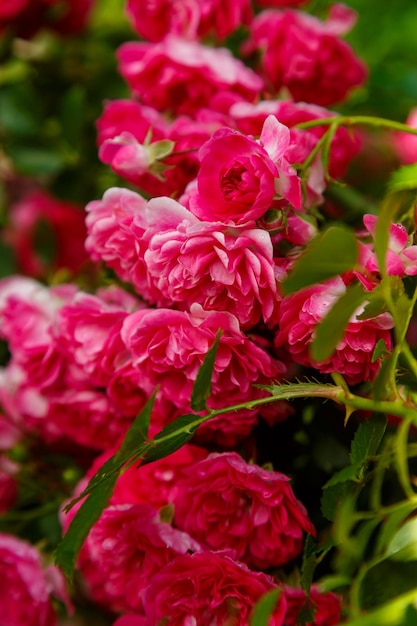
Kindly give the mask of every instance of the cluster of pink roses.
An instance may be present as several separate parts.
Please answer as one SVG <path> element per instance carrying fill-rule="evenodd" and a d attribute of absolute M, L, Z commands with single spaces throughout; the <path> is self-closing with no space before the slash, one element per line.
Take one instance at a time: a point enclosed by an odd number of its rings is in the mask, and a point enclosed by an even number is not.
<path fill-rule="evenodd" d="M 303 2 L 191 0 L 128 0 L 127 11 L 142 41 L 124 43 L 117 52 L 120 71 L 131 91 L 131 99 L 108 101 L 97 124 L 100 159 L 140 191 L 115 187 L 87 205 L 85 248 L 93 261 L 105 264 L 113 283 L 90 294 L 68 284 L 48 288 L 31 278 L 13 277 L 0 282 L 0 336 L 8 345 L 10 359 L 0 372 L 0 401 L 7 418 L 25 435 L 41 437 L 49 446 L 69 444 L 99 455 L 76 490 L 76 496 L 107 458 L 152 394 L 157 390 L 150 430 L 151 437 L 174 418 L 191 411 L 191 393 L 203 360 L 221 329 L 208 405 L 212 410 L 251 402 L 267 395 L 264 386 L 289 376 L 295 363 L 323 373 L 341 372 L 350 385 L 374 379 L 381 362 L 372 356 L 380 339 L 390 349 L 393 322 L 388 312 L 362 317 L 363 307 L 354 313 L 333 356 L 317 364 L 308 352 L 318 324 L 349 284 L 359 280 L 370 293 L 381 281 L 373 243 L 376 217 L 365 215 L 365 230 L 358 234 L 359 261 L 355 270 L 285 297 L 279 285 L 317 231 L 313 212 L 323 204 L 328 175 L 340 178 L 359 149 L 358 139 L 341 127 L 332 136 L 327 172 L 319 149 L 326 127 L 298 128 L 299 123 L 336 116 L 323 107 L 342 101 L 365 77 L 365 68 L 341 37 L 354 24 L 354 14 L 344 5 L 333 5 L 326 22 L 289 7 Z M 281 591 L 270 626 L 296 626 L 298 613 L 311 609 L 316 626 L 332 626 L 340 620 L 340 598 L 313 586 L 310 592 L 288 585 L 276 569 L 289 565 L 302 551 L 304 533 L 316 534 L 303 504 L 295 496 L 288 476 L 248 462 L 232 450 L 250 434 L 260 417 L 277 422 L 292 412 L 284 403 L 276 403 L 263 414 L 252 407 L 218 415 L 199 429 L 195 443 L 142 468 L 130 467 L 119 477 L 111 500 L 90 533 L 77 561 L 86 595 L 116 618 L 115 626 L 196 626 L 247 625 L 256 602 L 272 588 Z M 388 274 L 400 276 L 416 274 L 417 253 L 401 226 L 392 226 L 387 263 Z M 239 61 L 226 47 L 212 47 L 202 37 L 222 42 L 242 24 L 247 30 Z M 0 493 L 0 510 L 13 502 L 13 482 Z M 66 530 L 75 509 L 61 519 Z M 54 618 L 36 622 L 50 626 Z"/>

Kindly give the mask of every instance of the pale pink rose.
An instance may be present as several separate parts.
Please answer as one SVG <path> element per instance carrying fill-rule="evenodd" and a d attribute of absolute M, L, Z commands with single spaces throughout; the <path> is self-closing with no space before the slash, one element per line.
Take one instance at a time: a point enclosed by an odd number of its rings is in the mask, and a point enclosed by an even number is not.
<path fill-rule="evenodd" d="M 212 379 L 212 394 L 208 404 L 213 408 L 220 408 L 261 397 L 265 394 L 254 385 L 264 384 L 281 375 L 285 369 L 282 363 L 274 361 L 269 354 L 244 335 L 235 316 L 227 312 L 205 311 L 196 303 L 191 306 L 190 312 L 160 308 L 155 310 L 138 311 L 125 319 L 122 329 L 122 337 L 132 354 L 132 361 L 141 373 L 143 388 L 151 394 L 158 387 L 160 395 L 168 400 L 182 412 L 189 412 L 192 387 L 205 356 L 212 345 L 218 330 L 222 331 Z M 200 429 L 200 433 L 209 433 L 224 445 L 233 445 L 238 437 L 242 438 L 248 434 L 256 421 L 256 412 L 250 409 L 215 418 Z"/>
<path fill-rule="evenodd" d="M 346 287 L 342 279 L 338 277 L 304 289 L 292 295 L 284 297 L 281 303 L 279 331 L 276 336 L 276 347 L 285 346 L 296 363 L 314 368 L 323 373 L 340 372 L 352 386 L 364 381 L 372 381 L 380 369 L 380 359 L 372 362 L 373 351 L 378 341 L 382 339 L 390 351 L 392 344 L 390 330 L 393 326 L 393 320 L 387 312 L 365 320 L 358 319 L 365 305 L 353 314 L 345 330 L 344 336 L 338 344 L 332 357 L 320 363 L 314 362 L 309 353 L 309 347 L 314 337 L 315 329 L 338 298 L 345 293 Z"/>
<path fill-rule="evenodd" d="M 132 232 L 131 225 L 134 219 L 145 228 L 144 217 L 144 211 L 146 204 L 146 200 L 138 194 L 127 189 L 117 188 L 111 188 L 104 193 L 102 200 L 96 200 L 89 203 L 86 208 L 88 214 L 86 220 L 88 234 L 85 244 L 87 250 L 94 261 L 102 261 L 116 272 L 119 277 L 126 282 L 130 282 L 132 268 L 136 267 L 136 276 L 145 292 L 146 298 L 146 283 L 145 270 L 140 271 L 140 259 L 143 258 L 144 251 L 140 250 L 137 239 Z"/>
<path fill-rule="evenodd" d="M 65 595 L 63 579 L 56 568 L 43 568 L 41 556 L 37 549 L 25 541 L 12 535 L 0 533 L 0 579 L 1 601 L 1 623 L 8 626 L 55 626 L 57 622 L 51 598 L 52 593 L 61 597 L 63 591 Z"/>
<path fill-rule="evenodd" d="M 289 483 L 290 478 L 281 473 L 263 469 L 256 465 L 246 463 L 235 451 L 230 453 L 214 454 L 194 465 L 192 474 L 179 481 L 175 502 L 175 525 L 215 550 L 231 548 L 235 558 L 253 568 L 264 569 L 283 565 L 298 555 L 302 549 L 304 531 L 316 534 L 303 505 L 296 499 Z"/>
<path fill-rule="evenodd" d="M 84 241 L 86 234 L 83 211 L 81 206 L 55 198 L 45 191 L 40 189 L 25 194 L 14 204 L 10 208 L 8 216 L 8 222 L 4 235 L 5 240 L 14 248 L 18 270 L 26 275 L 40 278 L 50 275 L 60 269 L 64 269 L 76 274 L 86 262 L 87 256 L 84 247 Z M 45 251 L 48 251 L 48 259 L 45 258 Z"/>
<path fill-rule="evenodd" d="M 261 68 L 270 89 L 277 93 L 283 87 L 289 90 L 294 100 L 310 102 L 325 106 L 344 100 L 353 87 L 361 85 L 366 77 L 366 70 L 364 65 L 354 54 L 350 46 L 339 37 L 352 27 L 355 13 L 350 9 L 342 10 L 337 8 L 331 10 L 328 20 L 324 22 L 306 13 L 288 9 L 281 11 L 277 9 L 265 9 L 252 21 L 250 38 L 245 47 L 246 52 L 261 51 Z"/>
<path fill-rule="evenodd" d="M 201 222 L 173 200 L 155 197 L 148 204 L 149 242 L 145 257 L 149 279 L 166 301 L 174 303 L 181 309 L 187 309 L 196 301 L 206 310 L 228 311 L 237 317 L 242 328 L 252 327 L 261 319 L 267 322 L 276 322 L 279 301 L 272 243 L 269 235 L 265 230 L 243 225 L 231 227 L 217 222 Z"/>
<path fill-rule="evenodd" d="M 119 70 L 133 92 L 146 105 L 150 105 L 161 111 L 170 111 L 175 114 L 193 115 L 202 107 L 210 107 L 210 101 L 218 91 L 231 91 L 250 101 L 255 100 L 263 85 L 262 79 L 224 48 L 210 48 L 194 42 L 187 41 L 169 34 L 161 43 L 127 42 L 118 49 Z"/>
<path fill-rule="evenodd" d="M 161 522 L 155 508 L 145 504 L 112 506 L 106 508 L 98 521 L 94 524 L 80 553 L 77 564 L 85 581 L 88 595 L 100 605 L 115 612 L 132 611 L 141 609 L 143 593 L 154 575 L 177 556 L 183 554 L 200 550 L 200 544 L 185 533 L 172 528 L 169 524 Z"/>
<path fill-rule="evenodd" d="M 99 157 L 104 163 L 108 163 L 115 172 L 144 191 L 152 195 L 170 194 L 172 190 L 161 180 L 148 171 L 150 163 L 148 149 L 143 145 L 145 141 L 158 141 L 167 137 L 169 130 L 169 125 L 163 118 L 160 113 L 151 107 L 145 106 L 133 100 L 123 99 L 106 102 L 103 112 L 96 124 L 98 132 Z"/>
<path fill-rule="evenodd" d="M 146 619 L 143 623 L 147 626 L 154 626 L 161 623 L 164 618 L 168 618 L 167 626 L 223 626 L 227 624 L 235 626 L 247 626 L 254 606 L 264 594 L 273 589 L 275 585 L 270 578 L 261 572 L 253 572 L 240 563 L 234 561 L 230 558 L 214 552 L 202 552 L 178 557 L 153 576 L 144 594 L 144 612 Z M 286 607 L 284 595 L 281 595 L 274 613 L 269 622 L 269 626 L 282 626 Z"/>
<path fill-rule="evenodd" d="M 255 220 L 263 216 L 271 206 L 276 195 L 281 196 L 290 202 L 298 209 L 301 205 L 301 191 L 300 180 L 289 164 L 285 156 L 290 140 L 290 130 L 278 122 L 272 115 L 265 121 L 259 141 L 228 128 L 219 129 L 200 149 L 200 170 L 197 177 L 197 190 L 191 194 L 189 205 L 192 212 L 202 219 L 209 221 L 219 221 L 239 224 Z"/>
<path fill-rule="evenodd" d="M 392 143 L 400 161 L 404 164 L 412 164 L 417 163 L 417 135 L 404 132 L 397 132 L 392 135 Z M 413 129 L 417 130 L 417 107 L 412 109 L 411 109 L 405 123 Z"/>
<path fill-rule="evenodd" d="M 299 588 L 295 588 L 285 585 L 282 589 L 287 605 L 287 609 L 284 620 L 283 626 L 297 626 L 299 623 L 299 616 L 302 617 L 308 611 L 312 612 L 314 616 L 313 621 L 306 622 L 304 626 L 335 626 L 339 624 L 341 616 L 341 597 L 331 592 L 323 593 L 317 585 L 313 585 L 310 589 L 309 596 L 307 596 L 304 590 Z"/>
<path fill-rule="evenodd" d="M 399 224 L 391 224 L 389 232 L 388 248 L 386 258 L 386 270 L 389 275 L 394 275 L 402 277 L 406 275 L 413 276 L 417 275 L 417 245 L 409 245 L 412 241 L 403 225 Z M 362 249 L 362 263 L 367 271 L 379 273 L 379 268 L 377 258 L 372 246 L 367 246 Z M 371 214 L 365 214 L 363 220 L 366 230 L 374 239 L 378 216 Z"/>
<path fill-rule="evenodd" d="M 105 140 L 101 146 L 99 152 L 99 158 L 103 163 L 110 164 L 112 169 L 118 174 L 123 177 L 134 182 L 143 175 L 150 172 L 150 168 L 152 161 L 148 148 L 144 145 L 137 141 L 134 135 L 127 131 L 123 131 L 111 139 Z"/>
<path fill-rule="evenodd" d="M 160 41 L 169 33 L 181 36 L 188 39 L 195 39 L 213 31 L 218 38 L 222 39 L 230 34 L 243 23 L 248 23 L 252 14 L 249 0 L 238 0 L 232 3 L 224 3 L 220 0 L 158 0 L 157 2 L 149 0 L 129 0 L 127 6 L 128 14 L 135 29 L 142 38 L 149 41 Z"/>

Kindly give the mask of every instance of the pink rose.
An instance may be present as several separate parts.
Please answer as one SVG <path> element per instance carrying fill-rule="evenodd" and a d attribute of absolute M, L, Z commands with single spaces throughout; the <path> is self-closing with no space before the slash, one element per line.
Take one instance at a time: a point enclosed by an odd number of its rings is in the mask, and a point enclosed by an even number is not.
<path fill-rule="evenodd" d="M 245 562 L 249 567 L 263 569 L 283 565 L 298 555 L 302 549 L 303 531 L 316 533 L 302 504 L 295 498 L 287 476 L 280 473 L 263 469 L 256 465 L 246 463 L 237 453 L 231 453 L 214 454 L 194 465 L 192 474 L 179 481 L 175 502 L 175 524 L 214 550 L 231 548 L 236 559 Z"/>
<path fill-rule="evenodd" d="M 175 303 L 180 309 L 188 309 L 194 301 L 200 303 L 205 310 L 228 311 L 237 317 L 242 328 L 249 328 L 262 319 L 266 322 L 276 322 L 279 300 L 272 243 L 269 235 L 265 230 L 242 225 L 233 227 L 217 222 L 202 222 L 172 200 L 155 197 L 148 204 L 149 242 L 145 257 L 149 280 L 155 289 L 160 291 L 163 301 Z"/>
<path fill-rule="evenodd" d="M 273 361 L 270 356 L 242 333 L 236 317 L 227 312 L 205 311 L 196 302 L 188 312 L 161 308 L 155 310 L 151 309 L 134 313 L 125 319 L 122 330 L 122 337 L 132 354 L 132 361 L 141 373 L 142 386 L 151 394 L 158 386 L 160 395 L 168 400 L 182 412 L 190 411 L 190 400 L 192 387 L 205 356 L 212 345 L 218 330 L 223 330 L 212 376 L 212 393 L 209 403 L 214 409 L 261 397 L 264 393 L 253 384 L 262 384 L 281 374 L 285 368 L 281 363 Z M 247 435 L 256 420 L 256 412 L 247 410 L 211 420 L 201 431 L 216 433 L 223 445 L 230 445 L 230 441 L 235 442 L 237 434 L 241 437 Z"/>
<path fill-rule="evenodd" d="M 143 39 L 151 41 L 160 41 L 170 33 L 190 39 L 194 39 L 213 31 L 217 37 L 223 39 L 243 23 L 248 23 L 251 16 L 251 9 L 249 0 L 238 0 L 232 3 L 225 4 L 219 0 L 160 0 L 156 2 L 148 0 L 129 0 L 127 6 L 128 14 L 136 31 Z"/>
<path fill-rule="evenodd" d="M 175 114 L 194 115 L 201 107 L 210 107 L 210 102 L 213 96 L 220 91 L 231 91 L 250 101 L 254 100 L 263 86 L 262 79 L 224 48 L 209 48 L 195 42 L 190 42 L 169 34 L 162 42 L 155 44 L 140 42 L 129 42 L 122 45 L 117 52 L 120 72 L 134 93 L 144 104 L 152 106 L 161 111 L 171 111 Z"/>
<path fill-rule="evenodd" d="M 250 571 L 242 564 L 236 562 L 226 556 L 211 552 L 206 552 L 178 557 L 153 576 L 144 594 L 144 626 L 153 626 L 165 622 L 167 626 L 218 626 L 228 624 L 235 626 L 247 626 L 254 606 L 264 594 L 274 588 L 272 580 L 264 574 Z M 286 605 L 283 594 L 268 626 L 282 626 Z"/>
<path fill-rule="evenodd" d="M 58 595 L 62 600 L 67 601 L 62 578 L 59 572 L 54 567 L 43 568 L 41 557 L 38 551 L 28 543 L 11 535 L 0 533 L 0 576 L 2 596 L 1 607 L 1 623 L 8 626 L 55 626 L 57 621 L 50 594 Z"/>
<path fill-rule="evenodd" d="M 313 340 L 315 329 L 338 298 L 345 292 L 346 288 L 342 278 L 338 277 L 319 284 L 309 287 L 289 296 L 284 297 L 281 303 L 280 314 L 280 324 L 276 339 L 276 346 L 285 346 L 290 353 L 294 361 L 308 367 L 312 367 L 323 373 L 339 372 L 344 375 L 348 383 L 353 385 L 365 381 L 373 380 L 379 370 L 380 364 L 380 358 L 373 362 L 372 357 L 375 346 L 380 339 L 384 340 L 389 351 L 392 344 L 390 330 L 394 325 L 390 314 L 381 314 L 369 319 L 359 320 L 358 316 L 364 310 L 362 306 L 351 318 L 345 330 L 343 338 L 339 343 L 333 356 L 320 363 L 314 362 L 309 353 L 309 346 Z"/>
<path fill-rule="evenodd" d="M 309 596 L 307 596 L 304 590 L 285 585 L 283 587 L 287 608 L 283 626 L 296 626 L 299 624 L 298 615 L 302 616 L 307 610 L 311 611 L 314 615 L 313 621 L 307 622 L 305 626 L 335 626 L 340 623 L 341 603 L 341 598 L 335 594 L 330 592 L 326 593 L 322 592 L 317 585 L 313 585 L 310 590 Z"/>
<path fill-rule="evenodd" d="M 285 155 L 290 139 L 290 130 L 278 122 L 272 115 L 265 121 L 259 141 L 227 128 L 216 131 L 211 139 L 204 144 L 200 150 L 200 170 L 197 177 L 197 189 L 190 199 L 190 210 L 203 220 L 230 222 L 240 224 L 260 218 L 270 207 L 276 194 L 281 195 L 300 209 L 301 203 L 301 193 L 300 180 L 286 159 Z"/>
<path fill-rule="evenodd" d="M 185 533 L 174 529 L 168 524 L 159 521 L 158 513 L 148 504 L 111 506 L 106 508 L 98 521 L 94 524 L 80 553 L 77 564 L 86 583 L 88 592 L 95 602 L 115 612 L 133 611 L 141 609 L 143 592 L 155 575 L 176 556 L 200 550 L 199 544 Z"/>
<path fill-rule="evenodd" d="M 276 9 L 264 10 L 255 18 L 251 26 L 251 36 L 246 45 L 246 51 L 251 52 L 259 49 L 262 55 L 261 67 L 271 89 L 277 92 L 284 87 L 288 89 L 295 100 L 311 102 L 325 106 L 344 100 L 352 88 L 362 84 L 366 76 L 365 66 L 354 54 L 350 46 L 339 37 L 353 26 L 355 13 L 341 5 L 334 5 L 326 22 L 322 22 L 314 16 L 289 9 L 281 11 Z"/>

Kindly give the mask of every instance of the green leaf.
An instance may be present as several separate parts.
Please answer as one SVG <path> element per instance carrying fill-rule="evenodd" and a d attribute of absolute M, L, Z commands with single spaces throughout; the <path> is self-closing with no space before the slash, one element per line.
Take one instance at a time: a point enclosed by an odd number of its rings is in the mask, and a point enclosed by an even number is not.
<path fill-rule="evenodd" d="M 360 604 L 363 609 L 370 610 L 386 603 L 387 601 L 396 599 L 400 595 L 413 590 L 415 592 L 417 577 L 417 561 L 396 561 L 392 559 L 386 559 L 370 568 L 363 578 L 360 593 Z M 380 622 L 373 622 L 379 626 Z"/>
<path fill-rule="evenodd" d="M 193 388 L 191 398 L 191 409 L 197 412 L 204 410 L 206 407 L 206 402 L 211 393 L 211 383 L 215 362 L 217 352 L 221 335 L 221 331 L 218 331 L 214 343 L 207 353 L 197 375 Z"/>
<path fill-rule="evenodd" d="M 388 183 L 388 188 L 389 192 L 395 192 L 399 191 L 417 189 L 417 164 L 413 164 L 409 165 L 406 165 L 393 172 Z"/>
<path fill-rule="evenodd" d="M 330 521 L 335 521 L 336 516 L 340 503 L 345 499 L 347 495 L 353 494 L 356 490 L 356 486 L 354 482 L 345 480 L 345 481 L 339 483 L 331 486 L 327 486 L 323 491 L 321 499 L 321 510 L 323 515 Z"/>
<path fill-rule="evenodd" d="M 384 339 L 380 339 L 375 346 L 375 347 L 372 354 L 371 361 L 372 363 L 376 362 L 380 357 L 390 354 L 386 344 Z"/>
<path fill-rule="evenodd" d="M 415 503 L 411 501 L 406 500 L 398 504 L 398 507 L 385 519 L 377 539 L 377 546 L 376 550 L 378 554 L 385 555 L 388 546 L 397 532 L 398 528 L 402 525 L 404 521 L 411 513 L 415 511 L 416 507 Z"/>
<path fill-rule="evenodd" d="M 354 465 L 349 465 L 336 472 L 328 482 L 324 485 L 323 489 L 328 489 L 326 488 L 332 487 L 341 483 L 344 483 L 348 481 L 357 481 L 363 464 L 356 464 Z"/>
<path fill-rule="evenodd" d="M 93 477 L 82 494 L 71 502 L 65 509 L 67 511 L 77 502 L 84 497 L 87 496 L 74 517 L 65 535 L 57 548 L 55 555 L 55 562 L 68 578 L 72 578 L 78 553 L 82 546 L 93 524 L 97 521 L 110 498 L 121 469 L 132 456 L 132 451 L 138 449 L 143 443 L 148 431 L 150 417 L 155 399 L 155 393 L 147 403 L 128 431 L 122 444 L 117 453 L 106 462 Z"/>
<path fill-rule="evenodd" d="M 62 540 L 58 545 L 55 554 L 55 563 L 61 569 L 68 579 L 72 578 L 75 566 L 77 556 L 92 526 L 99 518 L 103 510 L 107 504 L 112 494 L 115 483 L 117 479 L 117 473 L 110 476 L 97 487 L 87 498 L 81 505 Z"/>
<path fill-rule="evenodd" d="M 156 160 L 160 160 L 168 156 L 172 153 L 175 146 L 175 142 L 171 140 L 165 139 L 151 143 L 148 148 L 150 157 L 152 161 Z"/>
<path fill-rule="evenodd" d="M 321 235 L 317 236 L 296 263 L 294 268 L 281 285 L 284 295 L 290 294 L 309 286 L 339 275 L 353 268 L 358 258 L 358 245 L 355 235 L 352 230 L 341 226 L 332 226 Z"/>
<path fill-rule="evenodd" d="M 150 443 L 144 454 L 141 466 L 167 456 L 180 448 L 185 444 L 192 439 L 201 421 L 195 414 L 188 414 L 177 418 L 161 430 Z"/>
<path fill-rule="evenodd" d="M 269 620 L 273 613 L 276 606 L 277 606 L 281 592 L 280 588 L 275 588 L 263 595 L 261 599 L 256 604 L 249 622 L 250 626 L 268 626 Z"/>
<path fill-rule="evenodd" d="M 359 306 L 367 299 L 368 295 L 364 290 L 360 283 L 348 286 L 345 293 L 339 298 L 328 312 L 316 329 L 314 339 L 310 347 L 310 353 L 312 358 L 317 362 L 321 362 L 326 360 L 332 356 L 339 342 L 343 337 L 345 329 L 348 324 L 350 319 Z"/>
<path fill-rule="evenodd" d="M 352 442 L 350 457 L 352 465 L 358 464 L 361 465 L 365 464 L 376 454 L 386 429 L 386 417 L 380 414 L 373 414 L 371 418 L 362 422 L 357 429 Z"/>
<path fill-rule="evenodd" d="M 304 545 L 303 558 L 301 568 L 301 585 L 305 592 L 309 594 L 318 560 L 317 559 L 317 554 L 318 548 L 314 538 L 308 534 Z"/>
<path fill-rule="evenodd" d="M 417 517 L 415 517 L 403 523 L 404 524 L 396 533 L 388 545 L 386 551 L 386 557 L 390 558 L 396 561 L 417 561 Z"/>

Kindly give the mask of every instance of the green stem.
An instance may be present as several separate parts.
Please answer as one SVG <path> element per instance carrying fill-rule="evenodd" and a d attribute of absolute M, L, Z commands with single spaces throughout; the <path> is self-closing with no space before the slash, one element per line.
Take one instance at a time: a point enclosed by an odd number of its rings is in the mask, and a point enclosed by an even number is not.
<path fill-rule="evenodd" d="M 406 132 L 408 133 L 417 135 L 417 129 L 411 127 L 406 124 L 383 118 L 368 116 L 343 116 L 335 117 L 312 120 L 298 124 L 294 127 L 302 129 L 307 129 L 322 126 L 327 126 L 335 124 L 337 126 L 348 126 L 363 125 L 374 126 L 380 128 L 386 128 L 390 130 Z"/>

